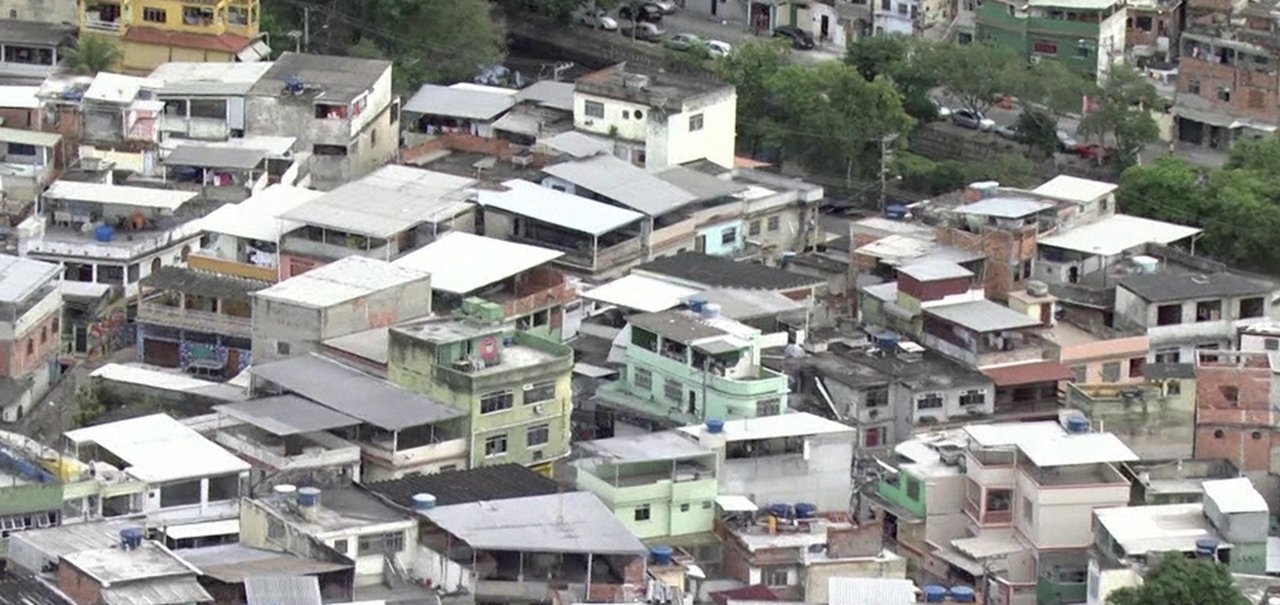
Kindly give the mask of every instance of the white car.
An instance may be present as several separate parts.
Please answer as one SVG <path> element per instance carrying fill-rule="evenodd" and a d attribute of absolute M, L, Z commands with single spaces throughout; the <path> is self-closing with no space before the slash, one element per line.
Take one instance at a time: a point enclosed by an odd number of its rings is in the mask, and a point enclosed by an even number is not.
<path fill-rule="evenodd" d="M 576 19 L 579 23 L 595 28 L 601 29 L 607 31 L 616 31 L 618 28 L 618 22 L 612 17 L 608 16 L 607 11 L 602 8 L 598 8 L 593 12 L 588 9 L 583 9 L 577 14 Z"/>
<path fill-rule="evenodd" d="M 678 6 L 674 0 L 652 0 L 652 3 L 658 6 L 662 11 L 666 15 L 674 14 L 677 10 Z"/>
<path fill-rule="evenodd" d="M 730 55 L 733 51 L 732 47 L 729 43 L 718 40 L 708 40 L 705 44 L 709 55 L 714 58 L 726 57 Z"/>

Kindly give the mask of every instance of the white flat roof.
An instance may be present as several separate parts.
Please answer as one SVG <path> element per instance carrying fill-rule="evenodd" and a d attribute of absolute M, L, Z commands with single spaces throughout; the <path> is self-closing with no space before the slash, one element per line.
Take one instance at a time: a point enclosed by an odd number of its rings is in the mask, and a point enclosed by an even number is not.
<path fill-rule="evenodd" d="M 1249 479 L 1242 477 L 1238 478 L 1204 481 L 1201 485 L 1205 498 L 1213 501 L 1219 511 L 1225 514 L 1257 512 L 1265 513 L 1269 511 L 1266 501 L 1253 485 Z"/>
<path fill-rule="evenodd" d="M 644 218 L 643 214 L 552 189 L 525 180 L 513 179 L 502 183 L 508 190 L 503 192 L 484 190 L 479 191 L 478 200 L 481 206 L 495 208 L 563 227 L 567 229 L 592 235 L 600 235 Z"/>
<path fill-rule="evenodd" d="M 83 99 L 116 103 L 128 103 L 134 100 L 141 89 L 157 90 L 163 86 L 163 82 L 154 79 L 103 72 L 96 75 L 84 95 Z"/>
<path fill-rule="evenodd" d="M 1162 244 L 1168 244 L 1201 233 L 1201 229 L 1128 215 L 1116 214 L 1097 221 L 1070 229 L 1063 233 L 1040 240 L 1040 245 L 1048 246 L 1103 256 L 1113 256 L 1150 242 Z"/>
<path fill-rule="evenodd" d="M 791 412 L 776 415 L 725 421 L 723 432 L 726 441 L 738 441 L 839 433 L 855 431 L 853 427 L 806 412 Z M 683 432 L 698 437 L 706 435 L 706 424 L 700 424 L 678 428 Z"/>
<path fill-rule="evenodd" d="M 1037 440 L 1055 439 L 1065 435 L 1066 431 L 1057 421 L 1038 421 L 1036 422 L 1011 422 L 987 424 L 973 424 L 964 426 L 964 430 L 973 442 L 983 447 L 999 447 L 1019 444 L 1022 439 Z"/>
<path fill-rule="evenodd" d="M 149 483 L 155 483 L 191 478 L 238 473 L 250 470 L 250 465 L 229 452 L 168 415 L 156 414 L 69 431 L 65 433 L 66 438 L 75 444 L 94 443 L 121 459 L 129 466 L 124 470 L 132 476 Z"/>
<path fill-rule="evenodd" d="M 662 311 L 679 306 L 686 297 L 698 294 L 700 290 L 670 283 L 664 280 L 633 274 L 617 279 L 582 293 L 583 298 L 649 313 Z"/>
<path fill-rule="evenodd" d="M 451 232 L 424 247 L 404 256 L 393 263 L 398 266 L 431 274 L 432 289 L 457 294 L 464 294 L 523 272 L 563 256 L 563 252 L 462 232 Z"/>
<path fill-rule="evenodd" d="M 8 85 L 4 86 L 0 86 L 0 107 L 34 109 L 40 107 L 40 101 L 36 94 L 39 90 L 39 86 L 17 86 Z"/>
<path fill-rule="evenodd" d="M 147 386 L 159 389 L 183 392 L 205 390 L 209 389 L 220 390 L 228 385 L 200 379 L 176 372 L 164 371 L 142 365 L 111 363 L 102 366 L 91 373 L 90 377 L 116 382 Z M 73 282 L 64 282 L 65 285 Z"/>
<path fill-rule="evenodd" d="M 357 180 L 345 184 L 283 215 L 285 219 L 341 231 L 386 239 L 423 223 L 449 219 L 462 213 L 470 207 L 471 188 L 477 183 L 474 179 L 404 166 L 389 164 Z"/>
<path fill-rule="evenodd" d="M 1015 219 L 1031 215 L 1052 208 L 1054 204 L 1025 198 L 1015 197 L 993 197 L 968 204 L 955 208 L 955 213 L 989 216 L 1000 218 Z"/>
<path fill-rule="evenodd" d="M 1144 555 L 1149 553 L 1175 551 L 1187 552 L 1193 550 L 1197 540 L 1207 538 L 1220 539 L 1203 511 L 1203 504 L 1199 503 L 1155 505 L 1095 509 L 1094 513 L 1099 523 L 1125 551 L 1126 555 Z"/>
<path fill-rule="evenodd" d="M 1068 433 L 1056 439 L 1024 439 L 1018 444 L 1024 455 L 1037 466 L 1044 467 L 1134 461 L 1140 458 L 1115 435 L 1110 433 L 1098 433 L 1072 434 Z"/>
<path fill-rule="evenodd" d="M 30 145 L 40 147 L 54 147 L 61 141 L 62 137 L 59 133 L 42 132 L 20 129 L 0 127 L 0 142 Z"/>
<path fill-rule="evenodd" d="M 163 532 L 169 539 L 177 540 L 200 537 L 221 536 L 239 533 L 240 529 L 239 519 L 224 520 L 169 526 L 164 527 Z"/>
<path fill-rule="evenodd" d="M 297 275 L 253 294 L 255 296 L 317 308 L 325 308 L 382 290 L 429 277 L 424 272 L 384 261 L 357 256 L 350 256 Z"/>
<path fill-rule="evenodd" d="M 197 192 L 180 191 L 130 186 L 109 185 L 105 184 L 57 180 L 44 193 L 44 197 L 74 201 L 152 208 L 174 211 L 197 196 Z"/>
<path fill-rule="evenodd" d="M 201 219 L 200 227 L 204 231 L 229 235 L 242 238 L 272 242 L 278 242 L 282 234 L 300 227 L 301 223 L 278 218 L 282 215 L 320 196 L 322 192 L 298 187 L 276 184 L 256 193 L 242 202 L 223 206 Z"/>
<path fill-rule="evenodd" d="M 1066 175 L 1060 175 L 1033 189 L 1033 193 L 1071 201 L 1084 202 L 1090 202 L 1109 194 L 1118 188 L 1117 184 L 1110 183 Z"/>

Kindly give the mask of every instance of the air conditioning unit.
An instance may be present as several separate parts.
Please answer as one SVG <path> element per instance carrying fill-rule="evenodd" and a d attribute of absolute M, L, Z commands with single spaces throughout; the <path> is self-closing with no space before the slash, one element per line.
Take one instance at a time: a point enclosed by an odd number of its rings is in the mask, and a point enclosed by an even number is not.
<path fill-rule="evenodd" d="M 533 414 L 540 416 L 544 413 L 543 405 L 533 405 L 532 408 Z"/>

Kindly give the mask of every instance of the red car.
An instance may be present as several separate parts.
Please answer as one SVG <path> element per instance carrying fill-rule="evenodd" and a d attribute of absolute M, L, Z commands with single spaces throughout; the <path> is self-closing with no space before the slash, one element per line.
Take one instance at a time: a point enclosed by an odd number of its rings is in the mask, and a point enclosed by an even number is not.
<path fill-rule="evenodd" d="M 1117 154 L 1117 149 L 1099 144 L 1085 144 L 1078 146 L 1075 150 L 1076 154 L 1081 158 L 1087 160 L 1094 160 L 1100 163 L 1112 160 Z"/>

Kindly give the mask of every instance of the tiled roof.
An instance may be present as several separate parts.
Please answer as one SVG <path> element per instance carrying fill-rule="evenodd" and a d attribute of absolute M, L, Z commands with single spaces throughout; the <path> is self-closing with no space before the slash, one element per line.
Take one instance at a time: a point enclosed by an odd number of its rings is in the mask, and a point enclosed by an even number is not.
<path fill-rule="evenodd" d="M 430 494 L 436 497 L 437 507 L 474 502 L 554 494 L 562 490 L 560 486 L 550 479 L 517 464 L 501 465 L 415 476 L 366 484 L 368 490 L 404 507 L 412 507 L 412 497 L 417 494 Z"/>
<path fill-rule="evenodd" d="M 130 27 L 123 37 L 127 40 L 147 44 L 237 53 L 243 50 L 252 44 L 252 40 L 245 37 L 227 33 L 216 35 L 164 31 L 156 29 L 141 27 Z"/>

